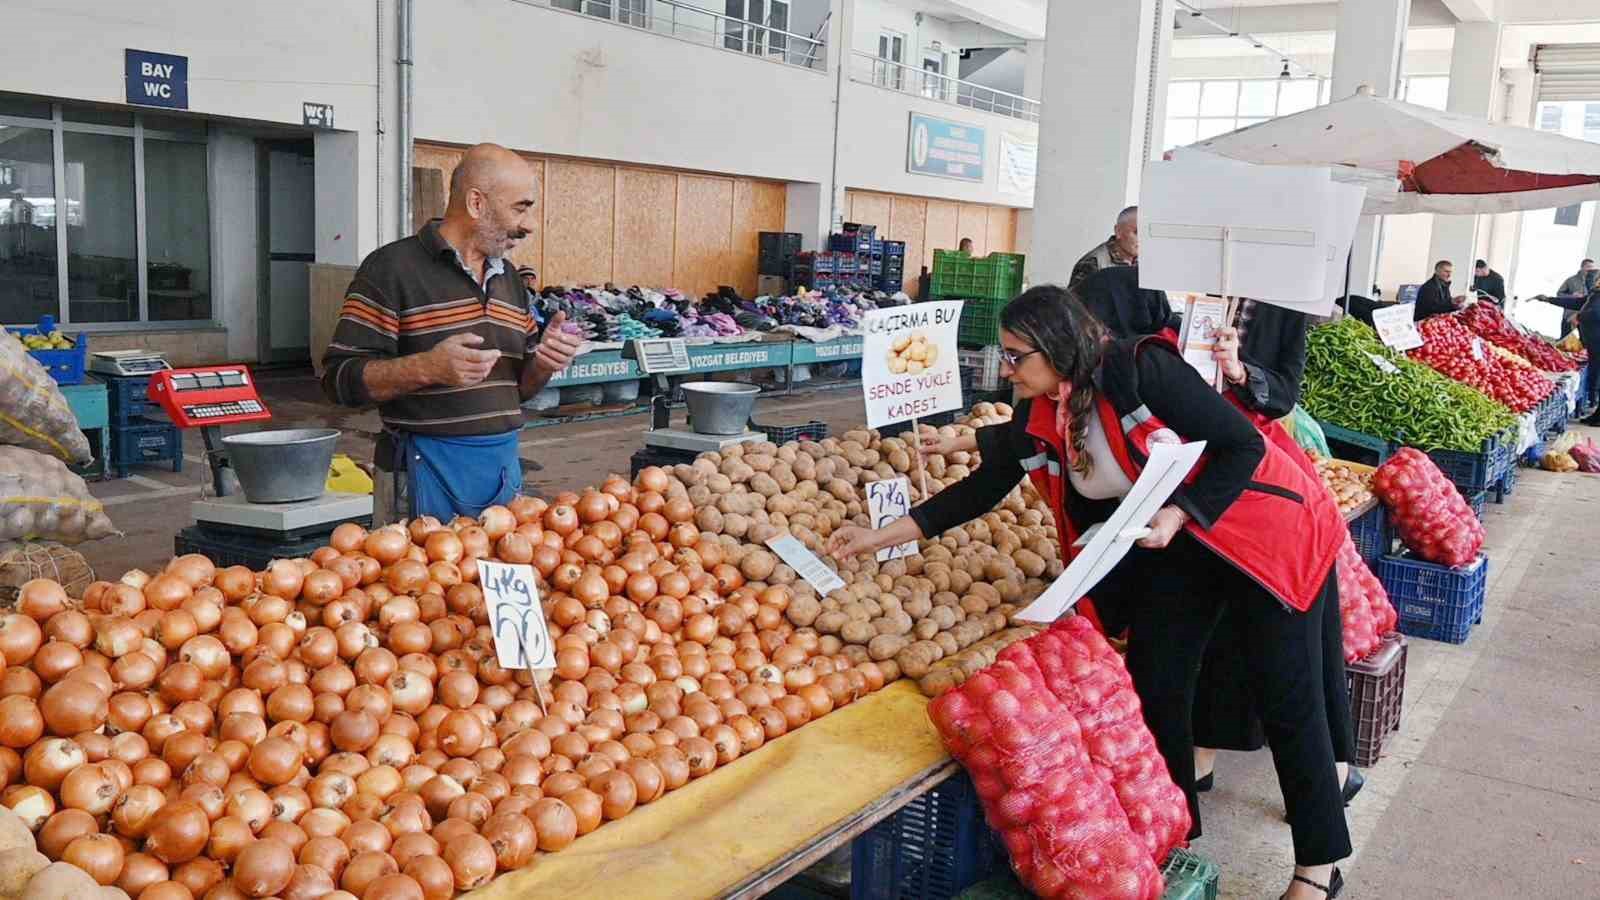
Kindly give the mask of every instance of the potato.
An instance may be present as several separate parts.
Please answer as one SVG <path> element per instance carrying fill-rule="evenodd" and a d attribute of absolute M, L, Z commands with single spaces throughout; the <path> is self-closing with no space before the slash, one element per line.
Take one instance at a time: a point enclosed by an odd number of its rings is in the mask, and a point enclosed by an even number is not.
<path fill-rule="evenodd" d="M 785 463 L 779 462 L 768 474 L 778 483 L 780 490 L 786 493 L 794 490 L 798 482 L 797 478 L 792 468 Z"/>
<path fill-rule="evenodd" d="M 32 847 L 15 847 L 0 852 L 0 897 L 14 897 L 22 893 L 33 876 L 50 865 L 50 860 Z"/>
<path fill-rule="evenodd" d="M 851 621 L 844 612 L 824 612 L 814 620 L 813 625 L 820 632 L 826 634 L 836 634 Z"/>
<path fill-rule="evenodd" d="M 807 627 L 813 624 L 821 613 L 821 602 L 813 595 L 803 594 L 797 591 L 790 601 L 784 612 L 790 622 L 797 627 Z"/>
<path fill-rule="evenodd" d="M 837 635 L 822 635 L 819 639 L 818 648 L 820 654 L 831 656 L 841 654 L 845 645 Z"/>
<path fill-rule="evenodd" d="M 880 634 L 871 639 L 867 646 L 868 653 L 874 661 L 893 658 L 910 644 L 907 638 L 896 634 Z"/>
<path fill-rule="evenodd" d="M 752 581 L 764 581 L 773 573 L 778 561 L 775 555 L 764 549 L 759 549 L 750 553 L 741 561 L 740 569 L 745 578 Z"/>
<path fill-rule="evenodd" d="M 769 472 L 775 465 L 777 461 L 775 457 L 762 454 L 751 454 L 747 453 L 743 458 L 744 464 L 750 467 L 756 472 L 762 473 Z"/>
<path fill-rule="evenodd" d="M 914 623 L 912 635 L 919 640 L 928 640 L 933 638 L 940 630 L 939 623 L 931 617 L 920 619 Z"/>
<path fill-rule="evenodd" d="M 944 667 L 929 672 L 920 679 L 918 683 L 919 688 L 924 695 L 931 698 L 936 698 L 960 685 L 964 680 L 964 673 L 954 667 Z"/>
<path fill-rule="evenodd" d="M 973 594 L 969 594 L 960 601 L 960 608 L 970 615 L 981 615 L 987 612 L 990 607 L 983 597 Z"/>
<path fill-rule="evenodd" d="M 55 862 L 37 872 L 28 882 L 26 887 L 18 896 L 20 900 L 80 900 L 98 894 L 100 886 L 85 871 L 65 862 Z"/>
<path fill-rule="evenodd" d="M 906 614 L 914 619 L 919 619 L 928 615 L 932 607 L 931 599 L 926 596 L 914 594 L 902 602 L 902 609 Z"/>
<path fill-rule="evenodd" d="M 958 652 L 961 648 L 955 638 L 948 630 L 937 635 L 933 638 L 933 642 L 941 648 L 945 655 L 952 655 Z"/>
<path fill-rule="evenodd" d="M 936 606 L 930 613 L 929 618 L 937 623 L 941 632 L 952 628 L 959 618 L 955 607 L 945 606 Z"/>
<path fill-rule="evenodd" d="M 767 541 L 783 533 L 778 527 L 770 523 L 758 523 L 752 522 L 746 534 L 747 540 L 753 545 L 765 545 Z"/>
<path fill-rule="evenodd" d="M 932 664 L 938 660 L 938 647 L 927 641 L 920 641 L 901 650 L 893 659 L 905 676 L 913 678 L 920 678 L 927 674 Z"/>
<path fill-rule="evenodd" d="M 714 495 L 723 495 L 732 491 L 733 487 L 732 481 L 725 475 L 719 472 L 707 477 L 705 483 Z"/>
<path fill-rule="evenodd" d="M 724 528 L 725 520 L 723 513 L 714 506 L 707 505 L 698 508 L 695 515 L 695 524 L 702 533 L 709 532 L 713 534 L 721 534 Z"/>
<path fill-rule="evenodd" d="M 33 850 L 36 846 L 34 835 L 22 818 L 9 808 L 0 807 L 0 850 L 24 849 Z"/>
<path fill-rule="evenodd" d="M 950 633 L 960 647 L 966 648 L 985 636 L 982 624 L 973 618 L 958 623 L 951 629 Z"/>
<path fill-rule="evenodd" d="M 723 516 L 722 523 L 722 533 L 735 538 L 742 538 L 747 534 L 750 527 L 750 520 L 745 516 L 734 513 L 730 513 Z"/>
<path fill-rule="evenodd" d="M 845 641 L 852 644 L 866 644 L 879 634 L 869 621 L 851 618 L 838 632 L 841 638 Z"/>

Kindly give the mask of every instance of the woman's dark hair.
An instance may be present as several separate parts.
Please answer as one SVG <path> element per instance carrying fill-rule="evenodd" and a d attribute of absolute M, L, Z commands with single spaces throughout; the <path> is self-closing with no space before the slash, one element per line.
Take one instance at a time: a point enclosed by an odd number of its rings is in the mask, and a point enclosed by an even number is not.
<path fill-rule="evenodd" d="M 1038 349 L 1052 367 L 1071 387 L 1068 408 L 1070 419 L 1068 438 L 1073 451 L 1073 469 L 1083 476 L 1089 475 L 1092 465 L 1085 447 L 1088 422 L 1093 409 L 1092 377 L 1099 364 L 1106 337 L 1104 326 L 1094 318 L 1072 290 L 1056 285 L 1040 285 L 1025 291 L 1003 309 L 1000 326 Z"/>

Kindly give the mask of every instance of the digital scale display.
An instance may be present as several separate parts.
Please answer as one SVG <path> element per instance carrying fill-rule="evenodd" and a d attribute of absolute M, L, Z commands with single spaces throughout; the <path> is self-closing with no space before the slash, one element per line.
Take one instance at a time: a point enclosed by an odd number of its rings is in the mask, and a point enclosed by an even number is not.
<path fill-rule="evenodd" d="M 267 419 L 272 416 L 260 399 L 246 369 L 240 366 L 222 366 L 158 372 L 151 377 L 148 397 L 162 406 L 180 427 L 209 426 Z"/>

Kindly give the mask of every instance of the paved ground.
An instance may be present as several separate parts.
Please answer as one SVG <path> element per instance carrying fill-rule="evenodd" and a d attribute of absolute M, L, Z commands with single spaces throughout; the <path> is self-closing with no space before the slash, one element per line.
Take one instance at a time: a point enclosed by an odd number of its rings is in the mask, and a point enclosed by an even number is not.
<path fill-rule="evenodd" d="M 1462 647 L 1412 640 L 1403 722 L 1349 813 L 1357 855 L 1343 865 L 1349 884 L 1344 897 L 1366 900 L 1459 898 L 1600 898 L 1600 610 L 1594 577 L 1600 572 L 1600 540 L 1592 535 L 1600 514 L 1600 479 L 1524 470 L 1515 495 L 1486 514 L 1491 571 L 1485 620 Z M 1273 898 L 1284 888 L 1290 856 L 1289 837 L 1269 756 L 1225 753 L 1217 768 L 1218 789 L 1203 799 L 1207 833 L 1195 847 L 1223 867 L 1223 897 Z M 186 435 L 183 473 L 144 468 L 131 478 L 93 486 L 128 537 L 84 546 L 97 572 L 112 576 L 132 566 L 158 566 L 171 554 L 173 533 L 191 522 L 187 505 L 201 492 L 204 472 L 198 435 Z M 626 471 L 647 421 L 639 416 L 528 429 L 521 440 L 530 491 L 549 493 L 598 481 L 607 471 Z M 309 375 L 267 375 L 262 386 L 280 425 L 325 425 L 346 431 L 340 450 L 368 461 L 377 417 L 327 408 Z M 762 400 L 755 415 L 794 421 L 816 417 L 840 429 L 863 418 L 857 392 L 811 391 Z"/>

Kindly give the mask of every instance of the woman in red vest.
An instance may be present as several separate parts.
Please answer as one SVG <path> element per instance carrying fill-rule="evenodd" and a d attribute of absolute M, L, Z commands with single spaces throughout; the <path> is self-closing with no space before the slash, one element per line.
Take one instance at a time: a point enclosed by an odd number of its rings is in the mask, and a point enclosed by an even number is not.
<path fill-rule="evenodd" d="M 1351 853 L 1323 695 L 1320 624 L 1323 603 L 1338 603 L 1332 569 L 1344 524 L 1329 493 L 1186 364 L 1169 341 L 1156 337 L 1111 342 L 1075 296 L 1059 286 L 1040 286 L 1019 295 L 1002 313 L 1003 370 L 1020 397 L 1012 422 L 981 429 L 960 447 L 981 452 L 981 466 L 968 477 L 912 510 L 911 515 L 877 530 L 843 527 L 830 538 L 829 551 L 842 558 L 941 533 L 994 507 L 1026 475 L 1052 505 L 1064 555 L 1082 530 L 1107 518 L 1140 475 L 1151 444 L 1205 440 L 1207 451 L 1191 476 L 1149 522 L 1151 531 L 1093 592 L 1129 628 L 1127 666 L 1143 705 L 1144 717 L 1175 781 L 1187 794 L 1195 838 L 1201 822 L 1196 800 L 1191 712 L 1200 661 L 1224 612 L 1233 615 L 1288 810 L 1297 863 L 1285 898 L 1317 900 L 1338 895 L 1343 880 L 1334 864 Z"/>

